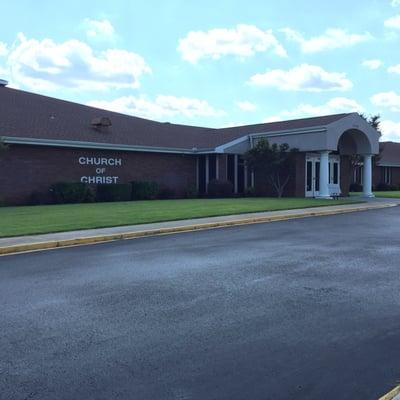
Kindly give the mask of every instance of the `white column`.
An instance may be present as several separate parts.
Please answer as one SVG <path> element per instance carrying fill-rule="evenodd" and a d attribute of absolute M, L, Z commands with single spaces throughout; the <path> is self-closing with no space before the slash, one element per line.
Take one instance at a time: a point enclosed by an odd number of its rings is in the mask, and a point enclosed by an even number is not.
<path fill-rule="evenodd" d="M 205 190 L 207 194 L 208 192 L 209 176 L 209 155 L 206 155 L 206 160 L 205 167 L 206 171 L 205 182 L 206 185 Z"/>
<path fill-rule="evenodd" d="M 251 177 L 250 175 L 251 179 L 251 187 L 254 188 L 255 184 L 255 179 L 254 170 L 251 171 Z"/>
<path fill-rule="evenodd" d="M 319 188 L 319 193 L 318 198 L 325 198 L 329 199 L 330 197 L 329 189 L 328 184 L 329 186 L 329 151 L 321 151 L 320 154 L 320 165 Z"/>
<path fill-rule="evenodd" d="M 216 153 L 215 158 L 216 166 L 215 164 L 216 173 L 216 178 L 218 181 L 219 177 L 219 154 L 217 154 Z"/>
<path fill-rule="evenodd" d="M 248 168 L 246 163 L 244 166 L 244 189 L 245 193 L 248 187 Z"/>
<path fill-rule="evenodd" d="M 372 155 L 368 154 L 364 155 L 363 166 L 363 196 L 366 197 L 374 197 L 374 195 L 372 192 Z"/>
<path fill-rule="evenodd" d="M 234 193 L 237 194 L 238 192 L 238 156 L 236 153 L 234 156 Z"/>

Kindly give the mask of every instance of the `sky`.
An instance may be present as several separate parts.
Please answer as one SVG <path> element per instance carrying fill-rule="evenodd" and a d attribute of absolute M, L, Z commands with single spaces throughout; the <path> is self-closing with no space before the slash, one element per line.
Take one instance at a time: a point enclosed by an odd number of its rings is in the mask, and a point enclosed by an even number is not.
<path fill-rule="evenodd" d="M 368 115 L 381 114 L 383 136 L 381 140 L 400 141 L 400 0 L 337 0 L 333 1 L 309 0 L 201 0 L 158 0 L 68 1 L 28 0 L 2 1 L 2 17 L 0 28 L 0 79 L 8 79 L 10 87 L 160 121 L 212 127 L 225 127 L 346 112 L 362 112 Z"/>

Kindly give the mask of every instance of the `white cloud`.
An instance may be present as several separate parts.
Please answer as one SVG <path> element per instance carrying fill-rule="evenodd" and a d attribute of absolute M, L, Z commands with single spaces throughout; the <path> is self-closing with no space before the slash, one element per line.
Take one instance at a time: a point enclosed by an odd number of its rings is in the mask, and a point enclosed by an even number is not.
<path fill-rule="evenodd" d="M 396 64 L 398 65 L 390 66 L 387 70 L 389 73 L 393 73 L 400 74 L 400 64 Z"/>
<path fill-rule="evenodd" d="M 240 101 L 236 102 L 236 104 L 241 110 L 246 111 L 253 111 L 257 109 L 257 105 L 251 102 L 247 101 Z"/>
<path fill-rule="evenodd" d="M 212 29 L 208 31 L 192 31 L 187 34 L 185 38 L 179 40 L 178 50 L 181 54 L 183 59 L 192 63 L 196 63 L 203 58 L 219 59 L 224 56 L 231 55 L 243 58 L 252 56 L 256 53 L 263 52 L 270 50 L 281 57 L 286 57 L 287 55 L 285 50 L 273 34 L 271 30 L 264 31 L 252 25 L 239 24 L 235 28 L 229 29 L 219 28 L 221 29 Z"/>
<path fill-rule="evenodd" d="M 384 26 L 388 28 L 396 29 L 400 29 L 400 14 L 395 16 L 394 16 L 385 20 L 384 22 Z"/>
<path fill-rule="evenodd" d="M 400 140 L 400 122 L 395 122 L 391 120 L 382 120 L 380 124 L 380 128 L 382 132 L 381 141 L 395 141 L 399 142 Z"/>
<path fill-rule="evenodd" d="M 321 35 L 307 39 L 299 32 L 290 28 L 285 28 L 280 31 L 285 33 L 288 39 L 299 44 L 300 48 L 303 53 L 313 53 L 340 48 L 350 47 L 356 44 L 372 39 L 372 35 L 368 32 L 361 34 L 348 33 L 345 29 L 333 28 L 328 29 Z"/>
<path fill-rule="evenodd" d="M 287 110 L 283 111 L 277 115 L 266 118 L 263 122 L 270 122 L 288 119 L 302 118 L 333 114 L 342 113 L 358 112 L 360 113 L 364 111 L 363 107 L 358 103 L 354 100 L 349 98 L 343 97 L 335 97 L 330 100 L 324 104 L 315 106 L 310 104 L 301 104 L 292 110 Z"/>
<path fill-rule="evenodd" d="M 391 6 L 394 7 L 399 6 L 400 4 L 400 0 L 391 0 Z"/>
<path fill-rule="evenodd" d="M 139 78 L 146 73 L 151 73 L 151 69 L 140 55 L 121 49 L 108 49 L 97 53 L 86 43 L 76 40 L 71 40 L 58 44 L 50 39 L 38 40 L 25 38 L 24 34 L 18 34 L 19 42 L 8 55 L 8 64 L 11 78 L 16 83 L 37 90 L 54 90 L 61 87 L 70 88 L 78 88 L 82 90 L 97 90 L 127 88 L 136 88 L 140 85 Z"/>
<path fill-rule="evenodd" d="M 190 118 L 199 117 L 219 117 L 226 114 L 223 110 L 216 109 L 210 105 L 207 101 L 193 98 L 158 95 L 153 102 L 143 97 L 127 96 L 122 97 L 109 101 L 96 100 L 86 103 L 91 106 L 131 115 L 152 119 L 159 120 L 170 117 L 177 116 L 184 116 Z"/>
<path fill-rule="evenodd" d="M 347 78 L 345 73 L 329 72 L 318 66 L 306 64 L 303 64 L 286 71 L 279 69 L 268 71 L 264 73 L 257 74 L 251 77 L 249 83 L 254 85 L 275 87 L 280 90 L 289 91 L 307 91 L 312 92 L 331 91 L 335 90 L 342 91 L 349 90 L 353 85 L 351 81 Z"/>
<path fill-rule="evenodd" d="M 6 44 L 2 42 L 0 42 L 0 56 L 6 56 L 8 52 L 8 49 Z"/>
<path fill-rule="evenodd" d="M 383 62 L 381 60 L 377 59 L 372 59 L 368 60 L 364 60 L 361 65 L 369 69 L 374 70 L 378 69 L 379 68 L 383 65 Z"/>
<path fill-rule="evenodd" d="M 110 21 L 106 19 L 100 20 L 96 20 L 88 18 L 84 18 L 83 26 L 86 30 L 86 35 L 90 38 L 111 38 L 115 35 L 115 31 L 113 26 Z"/>
<path fill-rule="evenodd" d="M 378 93 L 370 97 L 370 102 L 376 106 L 387 108 L 391 111 L 396 112 L 400 112 L 400 95 L 399 95 L 393 91 L 388 91 L 390 92 L 384 92 Z"/>

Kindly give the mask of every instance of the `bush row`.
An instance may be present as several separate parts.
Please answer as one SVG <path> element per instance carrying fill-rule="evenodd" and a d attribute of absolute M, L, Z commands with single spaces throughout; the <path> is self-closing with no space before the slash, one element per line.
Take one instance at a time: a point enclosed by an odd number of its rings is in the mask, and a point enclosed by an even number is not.
<path fill-rule="evenodd" d="M 134 182 L 123 184 L 106 184 L 90 185 L 78 182 L 61 182 L 51 185 L 50 189 L 51 199 L 49 197 L 48 193 L 33 192 L 30 197 L 29 204 L 45 204 L 50 202 L 59 204 L 72 203 L 105 202 L 139 200 L 166 199 L 175 198 L 176 194 L 173 190 L 167 187 L 160 187 L 156 182 L 148 181 L 134 181 Z M 208 192 L 207 197 L 217 198 L 220 197 L 233 197 L 233 186 L 231 182 L 222 180 L 211 180 L 208 185 Z M 197 189 L 195 185 L 190 185 L 186 190 L 184 194 L 184 198 L 195 198 L 199 197 Z M 255 192 L 249 188 L 245 195 L 252 196 Z"/>
<path fill-rule="evenodd" d="M 373 191 L 393 191 L 400 190 L 400 185 L 395 185 L 383 183 L 379 183 L 379 184 L 373 187 Z M 352 183 L 350 186 L 350 192 L 362 192 L 364 187 L 360 184 L 356 183 Z"/>
<path fill-rule="evenodd" d="M 176 195 L 172 189 L 160 187 L 156 182 L 144 181 L 135 181 L 135 182 L 119 184 L 99 184 L 95 186 L 77 182 L 61 182 L 54 184 L 49 188 L 54 202 L 60 204 L 67 203 L 102 202 L 124 201 L 137 200 L 147 200 L 159 198 L 172 198 Z"/>

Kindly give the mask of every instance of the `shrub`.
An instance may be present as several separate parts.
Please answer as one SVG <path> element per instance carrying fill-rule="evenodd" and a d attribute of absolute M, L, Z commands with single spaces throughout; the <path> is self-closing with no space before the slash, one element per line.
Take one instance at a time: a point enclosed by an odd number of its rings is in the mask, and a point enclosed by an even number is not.
<path fill-rule="evenodd" d="M 148 181 L 136 181 L 132 182 L 132 197 L 130 197 L 134 200 L 143 200 L 154 199 L 157 197 L 159 190 L 159 186 L 156 182 Z"/>
<path fill-rule="evenodd" d="M 208 195 L 211 197 L 229 197 L 233 195 L 233 186 L 231 182 L 230 181 L 220 180 L 214 179 L 216 180 L 211 180 L 208 184 Z"/>
<path fill-rule="evenodd" d="M 363 186 L 360 184 L 356 183 L 352 183 L 351 182 L 349 191 L 352 192 L 362 192 L 363 190 Z"/>
<path fill-rule="evenodd" d="M 90 202 L 94 201 L 94 192 L 87 184 L 79 182 L 74 183 L 68 182 L 59 182 L 51 185 L 50 190 L 52 193 L 55 202 L 60 204 L 67 203 L 75 203 Z"/>
<path fill-rule="evenodd" d="M 188 198 L 197 198 L 199 194 L 197 189 L 196 185 L 190 185 L 186 188 L 185 193 L 185 197 Z"/>
<path fill-rule="evenodd" d="M 98 184 L 96 190 L 96 201 L 103 202 L 123 201 L 127 201 L 131 200 L 132 184 Z"/>
<path fill-rule="evenodd" d="M 175 193 L 173 189 L 167 187 L 163 187 L 159 189 L 158 196 L 159 199 L 170 199 L 175 197 Z"/>
<path fill-rule="evenodd" d="M 380 183 L 376 186 L 376 190 L 379 191 L 392 191 L 397 190 L 397 187 L 398 186 L 385 183 Z"/>
<path fill-rule="evenodd" d="M 254 187 L 249 187 L 245 189 L 245 191 L 244 195 L 247 197 L 253 197 L 257 196 L 257 193 Z"/>
<path fill-rule="evenodd" d="M 33 191 L 29 197 L 28 202 L 29 205 L 38 205 L 49 204 L 50 202 L 49 194 L 37 191 Z"/>

